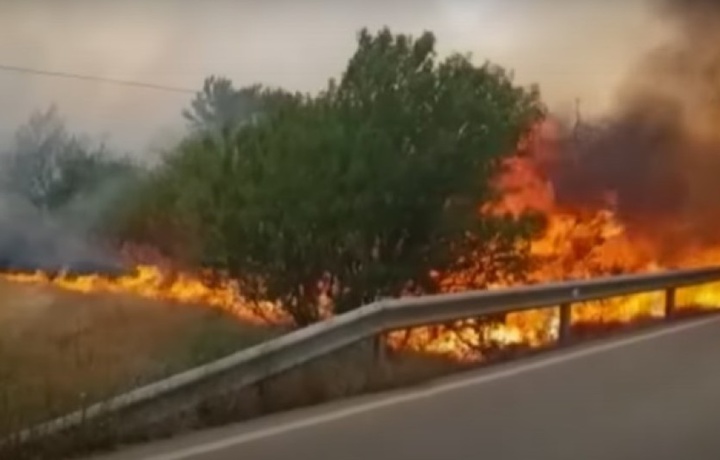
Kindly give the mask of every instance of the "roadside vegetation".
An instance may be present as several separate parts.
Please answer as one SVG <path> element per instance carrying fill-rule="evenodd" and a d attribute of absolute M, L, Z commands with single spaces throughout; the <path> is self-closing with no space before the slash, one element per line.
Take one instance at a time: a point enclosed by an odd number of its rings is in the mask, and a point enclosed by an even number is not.
<path fill-rule="evenodd" d="M 187 305 L 171 304 L 115 295 L 69 293 L 46 287 L 1 282 L 0 291 L 0 437 L 51 417 L 61 415 L 114 394 L 222 356 L 279 334 L 281 330 L 246 325 L 219 311 Z"/>

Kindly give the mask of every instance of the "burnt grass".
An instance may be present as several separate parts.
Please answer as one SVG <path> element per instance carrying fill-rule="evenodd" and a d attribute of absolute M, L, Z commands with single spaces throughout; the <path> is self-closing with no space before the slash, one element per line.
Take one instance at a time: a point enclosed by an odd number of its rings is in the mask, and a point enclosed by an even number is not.
<path fill-rule="evenodd" d="M 233 393 L 207 398 L 191 411 L 186 411 L 152 423 L 128 428 L 108 417 L 59 434 L 40 438 L 23 443 L 8 443 L 0 447 L 0 458 L 17 460 L 66 459 L 103 452 L 109 452 L 124 446 L 168 438 L 195 430 L 239 422 L 284 411 L 325 403 L 343 398 L 429 383 L 434 379 L 546 353 L 568 346 L 577 345 L 630 332 L 660 327 L 668 322 L 662 318 L 643 317 L 631 322 L 577 323 L 572 326 L 571 339 L 562 345 L 556 343 L 541 347 L 518 345 L 483 349 L 483 361 L 471 363 L 414 352 L 387 352 L 383 359 L 378 360 L 373 345 L 368 342 L 358 344 Z M 710 309 L 683 307 L 674 314 L 670 321 L 680 321 L 712 314 Z"/>

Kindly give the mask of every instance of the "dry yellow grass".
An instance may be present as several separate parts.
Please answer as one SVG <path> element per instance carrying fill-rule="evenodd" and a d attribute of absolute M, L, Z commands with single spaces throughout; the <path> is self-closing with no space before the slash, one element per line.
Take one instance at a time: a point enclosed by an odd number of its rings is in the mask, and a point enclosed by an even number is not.
<path fill-rule="evenodd" d="M 221 312 L 209 308 L 156 302 L 135 297 L 112 295 L 87 295 L 64 292 L 48 287 L 0 282 L 0 435 L 47 417 L 54 416 L 138 384 L 218 357 L 267 338 L 277 331 L 243 324 Z"/>

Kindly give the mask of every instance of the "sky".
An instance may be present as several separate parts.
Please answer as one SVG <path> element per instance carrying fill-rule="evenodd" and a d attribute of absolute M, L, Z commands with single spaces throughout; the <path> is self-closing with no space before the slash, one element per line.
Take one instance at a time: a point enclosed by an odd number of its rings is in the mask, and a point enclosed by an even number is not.
<path fill-rule="evenodd" d="M 616 88 L 634 61 L 668 33 L 652 13 L 649 0 L 512 0 L 293 0 L 0 0 L 0 64 L 152 83 L 194 90 L 201 88 L 203 79 L 212 74 L 230 77 L 238 87 L 258 82 L 295 90 L 317 92 L 332 76 L 339 76 L 355 46 L 356 32 L 364 26 L 374 30 L 387 25 L 395 32 L 418 34 L 427 29 L 436 33 L 440 53 L 471 52 L 479 64 L 487 59 L 514 71 L 518 84 L 538 83 L 549 107 L 558 113 L 573 110 L 575 98 L 580 98 L 583 115 L 600 115 L 612 108 Z M 142 155 L 176 138 L 183 131 L 181 112 L 193 95 L 0 71 L 0 145 L 9 140 L 15 128 L 33 112 L 55 103 L 73 130 L 103 137 L 114 147 Z"/>

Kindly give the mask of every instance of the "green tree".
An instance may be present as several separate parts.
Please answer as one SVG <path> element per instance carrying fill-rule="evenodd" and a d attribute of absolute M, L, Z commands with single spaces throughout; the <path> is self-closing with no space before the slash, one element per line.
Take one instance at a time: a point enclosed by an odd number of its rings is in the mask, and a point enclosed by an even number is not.
<path fill-rule="evenodd" d="M 70 133 L 56 108 L 52 106 L 47 111 L 34 113 L 26 124 L 17 129 L 14 146 L 0 158 L 0 174 L 1 184 L 5 191 L 15 193 L 42 211 L 49 213 L 63 213 L 72 208 L 74 218 L 98 209 L 90 203 L 105 196 L 111 185 L 118 184 L 134 172 L 134 167 L 128 160 L 114 155 L 101 144 L 95 145 L 77 135 Z"/>
<path fill-rule="evenodd" d="M 198 92 L 191 103 L 190 108 L 183 110 L 182 115 L 194 130 L 206 133 L 222 133 L 236 129 L 248 123 L 258 120 L 263 114 L 289 99 L 296 97 L 282 90 L 265 88 L 258 84 L 236 89 L 231 80 L 223 77 L 210 76 L 204 81 L 202 90 Z"/>
<path fill-rule="evenodd" d="M 50 206 L 52 192 L 60 178 L 59 159 L 79 148 L 79 140 L 67 132 L 63 121 L 59 116 L 56 108 L 52 106 L 47 111 L 33 113 L 28 121 L 16 131 L 14 144 L 10 151 L 3 156 L 2 177 L 4 187 L 27 199 L 37 207 L 45 209 Z"/>
<path fill-rule="evenodd" d="M 189 209 L 203 209 L 200 235 L 202 260 L 228 271 L 238 279 L 245 295 L 281 302 L 301 326 L 319 319 L 318 300 L 321 294 L 328 296 L 337 310 L 344 311 L 384 296 L 434 292 L 439 288 L 431 271 L 445 271 L 474 263 L 474 253 L 493 262 L 485 266 L 487 283 L 498 273 L 522 270 L 528 252 L 522 250 L 534 228 L 526 220 L 480 213 L 479 206 L 495 198 L 489 180 L 500 171 L 502 158 L 514 152 L 521 137 L 544 113 L 537 89 L 517 87 L 502 68 L 488 64 L 474 66 L 469 56 L 453 55 L 441 61 L 436 57 L 434 36 L 427 32 L 417 39 L 383 30 L 373 35 L 363 29 L 358 36 L 358 46 L 339 82 L 332 81 L 320 95 L 283 101 L 261 119 L 238 130 L 231 142 L 187 144 L 165 168 L 188 162 L 193 165 L 175 180 L 195 191 L 185 199 Z"/>
<path fill-rule="evenodd" d="M 213 247 L 227 248 L 225 265 L 243 280 L 247 291 L 284 302 L 301 324 L 316 320 L 320 281 L 331 277 L 335 304 L 342 311 L 383 296 L 396 296 L 409 288 L 432 293 L 437 287 L 430 270 L 449 270 L 475 250 L 491 248 L 504 254 L 501 265 L 516 264 L 523 254 L 516 252 L 517 240 L 527 236 L 529 228 L 521 222 L 479 214 L 479 205 L 493 198 L 489 184 L 505 155 L 512 153 L 523 132 L 543 114 L 537 91 L 516 87 L 504 70 L 488 64 L 476 68 L 467 56 L 454 55 L 437 63 L 434 35 L 426 33 L 416 40 L 384 30 L 373 36 L 365 30 L 360 32 L 357 49 L 338 85 L 332 84 L 323 95 L 258 127 L 241 132 L 238 141 L 239 158 L 225 169 L 231 191 L 225 198 L 235 205 L 219 221 L 221 241 Z"/>
<path fill-rule="evenodd" d="M 278 89 L 267 89 L 258 85 L 236 90 L 228 79 L 209 77 L 194 102 L 191 109 L 183 111 L 184 118 L 190 122 L 191 130 L 188 136 L 170 151 L 164 153 L 161 167 L 146 172 L 118 206 L 110 224 L 119 239 L 147 243 L 182 261 L 210 264 L 212 259 L 205 247 L 218 231 L 218 216 L 223 213 L 223 197 L 228 186 L 224 180 L 227 161 L 238 153 L 235 138 L 237 131 L 250 125 L 251 120 L 259 122 L 271 114 L 299 104 L 303 101 L 302 95 Z"/>
<path fill-rule="evenodd" d="M 227 137 L 193 134 L 183 141 L 171 151 L 166 153 L 161 168 L 148 171 L 140 177 L 136 185 L 116 211 L 112 224 L 116 231 L 119 239 L 149 244 L 181 261 L 206 264 L 205 248 L 206 242 L 217 230 L 216 216 L 222 207 L 224 157 L 232 146 L 227 141 Z"/>

